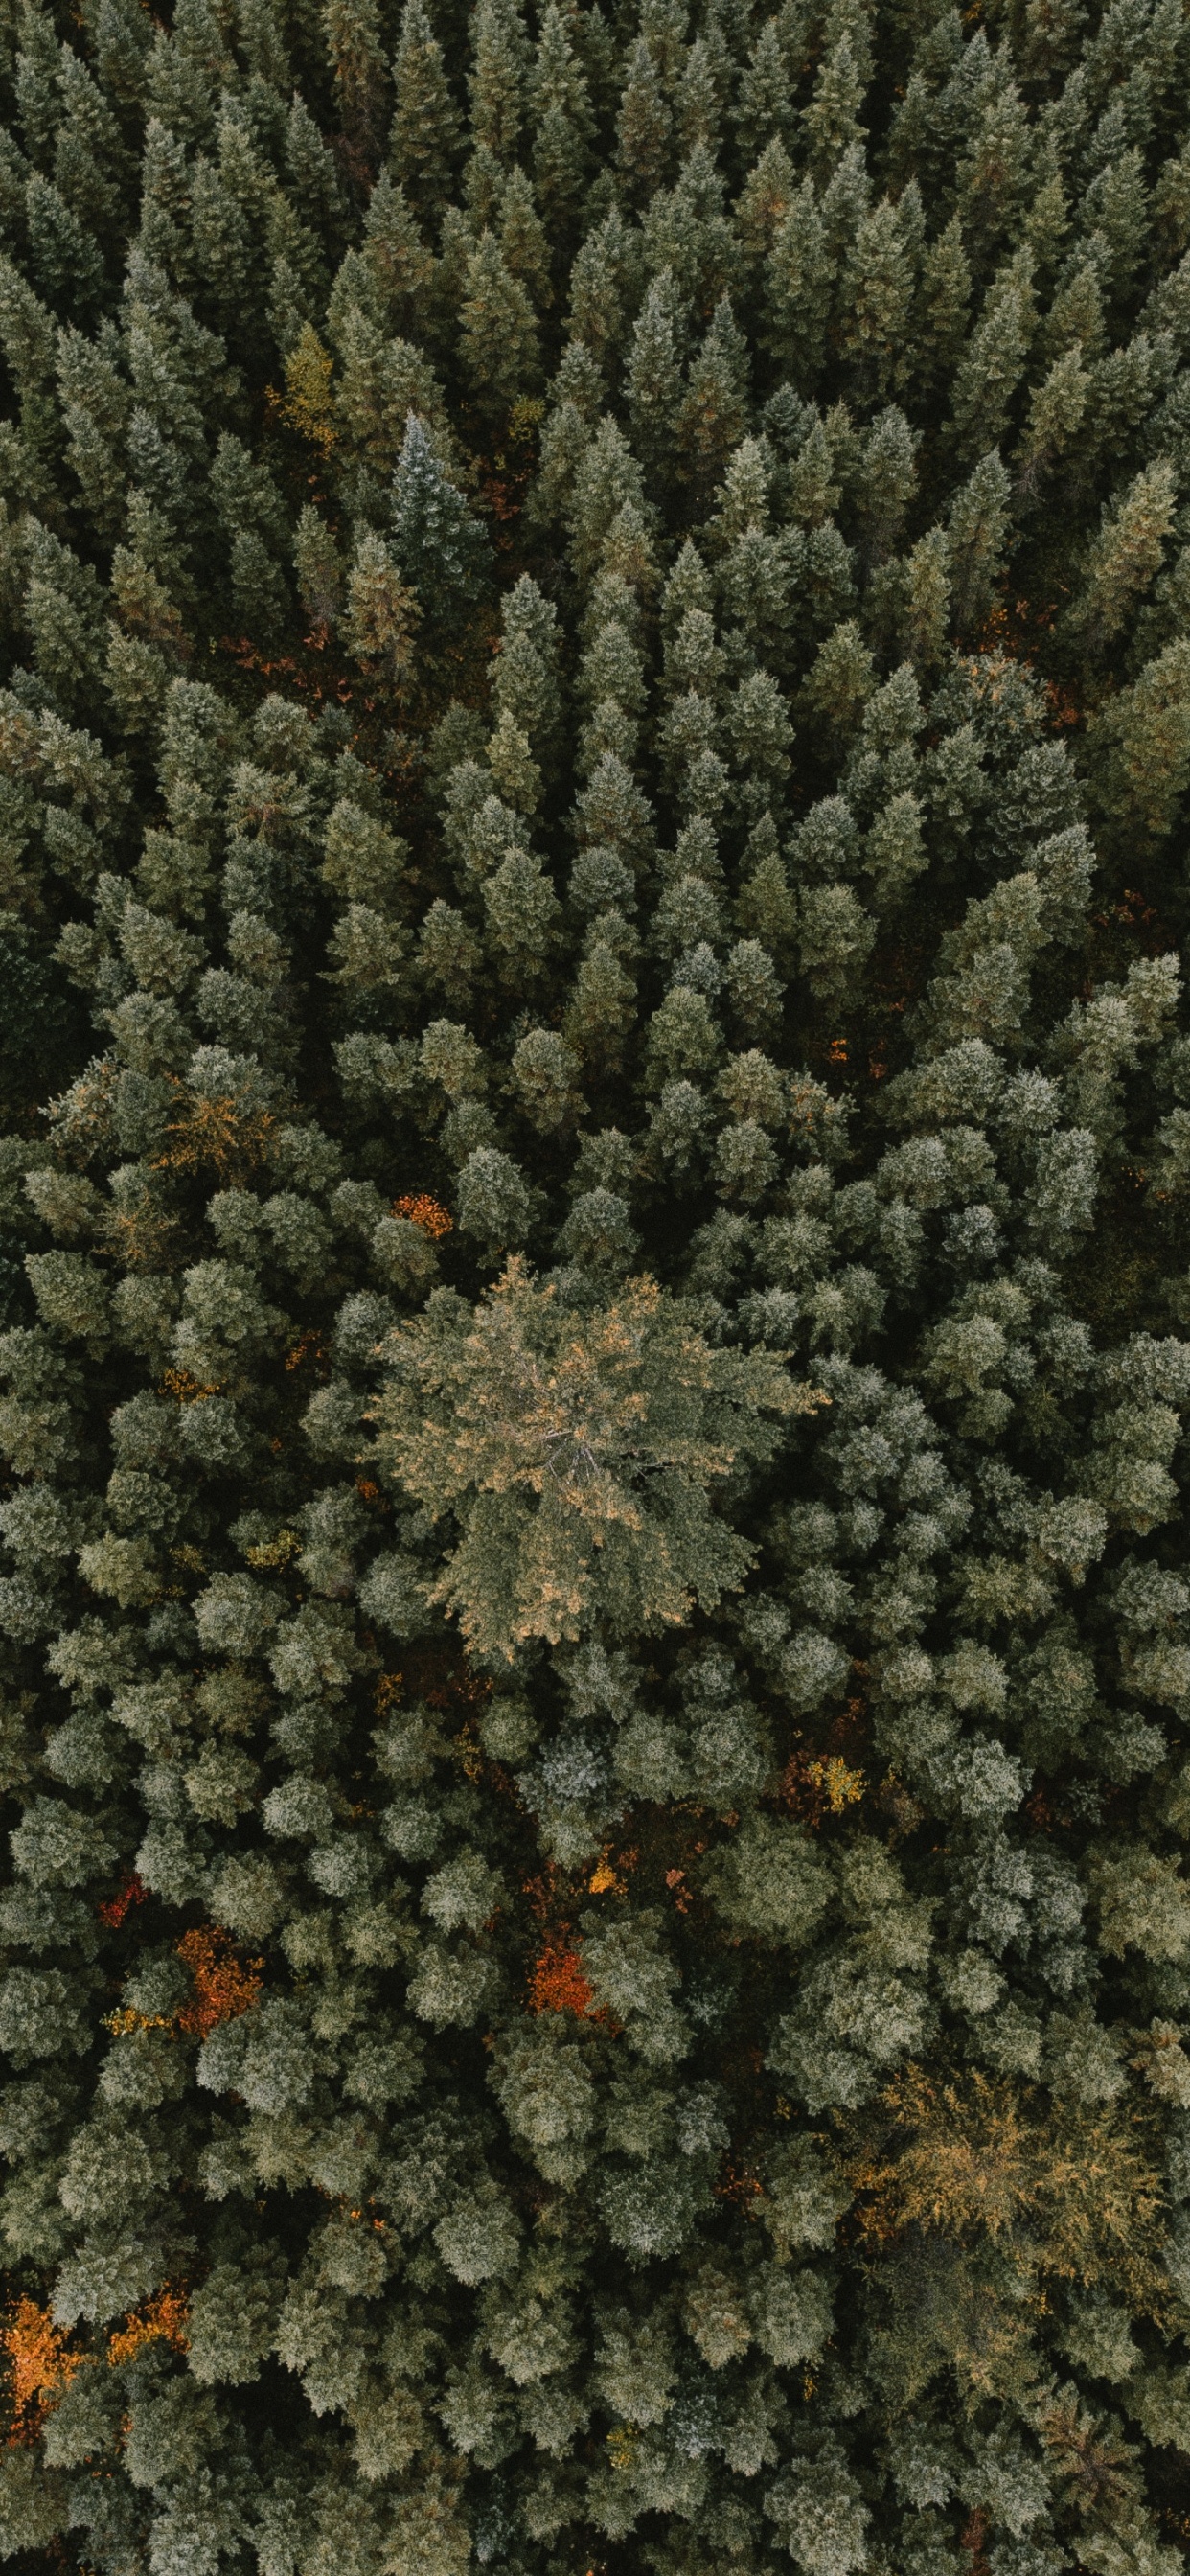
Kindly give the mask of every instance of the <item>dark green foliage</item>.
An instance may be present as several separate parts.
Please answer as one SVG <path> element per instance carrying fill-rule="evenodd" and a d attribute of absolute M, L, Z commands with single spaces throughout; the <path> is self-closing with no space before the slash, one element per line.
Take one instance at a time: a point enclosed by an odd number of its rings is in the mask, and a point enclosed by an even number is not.
<path fill-rule="evenodd" d="M 0 1782 L 10 1863 L 0 1895 L 0 2557 L 38 2576 L 778 2576 L 1175 2576 L 1190 2551 L 1190 1593 L 1184 1527 L 1190 1405 L 1190 1035 L 1178 957 L 1190 926 L 1190 42 L 1178 0 L 953 9 L 651 0 L 637 6 L 180 0 L 160 23 L 130 0 L 26 1 L 0 23 L 0 1636 Z"/>
<path fill-rule="evenodd" d="M 429 629 L 450 635 L 466 624 L 467 612 L 486 588 L 487 558 L 483 532 L 461 494 L 445 474 L 423 423 L 411 412 L 394 476 L 391 509 L 394 551 L 403 576 L 416 596 Z"/>

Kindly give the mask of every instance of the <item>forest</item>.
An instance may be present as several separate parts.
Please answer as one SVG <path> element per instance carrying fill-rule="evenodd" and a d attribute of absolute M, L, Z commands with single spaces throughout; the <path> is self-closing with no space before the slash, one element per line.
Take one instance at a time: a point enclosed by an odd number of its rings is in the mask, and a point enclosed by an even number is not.
<path fill-rule="evenodd" d="M 1190 1029 L 1179 955 L 1190 928 L 1190 15 L 1176 0 L 499 0 L 0 0 L 0 2559 L 24 2576 L 1179 2576 L 1190 2550 Z"/>

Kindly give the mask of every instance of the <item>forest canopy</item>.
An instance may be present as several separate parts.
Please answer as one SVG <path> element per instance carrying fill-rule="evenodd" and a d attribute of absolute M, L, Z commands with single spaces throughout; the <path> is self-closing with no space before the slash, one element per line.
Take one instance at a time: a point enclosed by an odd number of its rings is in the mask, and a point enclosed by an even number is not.
<path fill-rule="evenodd" d="M 1190 1023 L 1180 961 L 1190 916 L 1190 22 L 1172 0 L 201 0 L 0 0 L 0 2272 L 0 2553 L 19 2576 L 1179 2576 L 1190 2553 Z"/>

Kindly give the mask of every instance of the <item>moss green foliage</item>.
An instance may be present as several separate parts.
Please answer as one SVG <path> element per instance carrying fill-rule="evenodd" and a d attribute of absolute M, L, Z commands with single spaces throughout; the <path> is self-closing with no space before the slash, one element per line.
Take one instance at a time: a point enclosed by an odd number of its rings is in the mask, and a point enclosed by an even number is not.
<path fill-rule="evenodd" d="M 0 1795 L 0 2558 L 41 2576 L 939 2576 L 1176 2576 L 1190 2552 L 1190 1720 L 1190 1029 L 1178 958 L 1190 924 L 1190 38 L 1180 0 L 697 0 L 95 0 L 0 9 Z"/>

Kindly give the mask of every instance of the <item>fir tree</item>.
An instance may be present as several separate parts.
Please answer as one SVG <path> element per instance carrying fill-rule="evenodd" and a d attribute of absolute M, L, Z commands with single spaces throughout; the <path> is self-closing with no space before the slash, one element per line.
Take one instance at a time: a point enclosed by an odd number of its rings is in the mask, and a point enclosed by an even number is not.
<path fill-rule="evenodd" d="M 344 131 L 366 163 L 372 157 L 380 138 L 387 87 L 378 13 L 373 0 L 327 0 L 324 14 L 327 46 L 333 67 L 336 94 Z"/>
<path fill-rule="evenodd" d="M 473 66 L 469 74 L 470 124 L 475 150 L 489 150 L 501 165 L 507 166 L 515 154 L 523 124 L 526 39 L 517 9 L 494 0 L 481 0 L 473 21 Z"/>
<path fill-rule="evenodd" d="M 395 103 L 389 141 L 389 158 L 392 171 L 418 215 L 441 215 L 447 199 L 458 119 L 446 78 L 442 51 L 420 0 L 407 0 L 393 67 Z"/>
<path fill-rule="evenodd" d="M 648 44 L 642 37 L 632 51 L 617 121 L 618 160 L 630 193 L 648 199 L 665 175 L 671 131 L 671 115 Z"/>
<path fill-rule="evenodd" d="M 544 216 L 551 227 L 565 221 L 573 207 L 587 169 L 587 148 L 592 129 L 589 87 L 555 0 L 550 0 L 541 18 L 539 37 L 528 85 L 533 134 L 533 173 Z"/>
<path fill-rule="evenodd" d="M 487 565 L 483 533 L 456 486 L 447 477 L 423 421 L 410 412 L 392 484 L 391 517 L 394 553 L 405 580 L 416 594 L 429 630 L 449 633 L 485 588 Z"/>
<path fill-rule="evenodd" d="M 532 306 L 521 280 L 512 272 L 494 235 L 484 233 L 469 263 L 461 315 L 460 354 L 466 377 L 481 410 L 494 419 L 506 414 L 516 398 L 530 393 L 540 379 L 540 353 Z"/>

